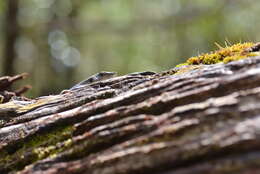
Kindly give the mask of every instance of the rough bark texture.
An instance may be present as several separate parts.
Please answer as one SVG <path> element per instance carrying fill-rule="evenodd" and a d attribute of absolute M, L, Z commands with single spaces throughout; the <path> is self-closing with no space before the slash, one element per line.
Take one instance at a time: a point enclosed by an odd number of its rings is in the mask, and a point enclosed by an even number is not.
<path fill-rule="evenodd" d="M 260 173 L 260 57 L 253 57 L 225 64 L 186 66 L 170 71 L 175 73 L 164 73 L 152 75 L 140 74 L 125 75 L 94 83 L 64 94 L 40 97 L 32 100 L 27 100 L 20 98 L 13 99 L 6 103 L 0 105 L 1 124 L 0 133 L 0 173 L 14 173 L 18 170 L 20 174 L 56 174 L 60 173 L 67 174 L 85 173 L 90 174 L 128 174 L 132 173 L 147 174 L 200 174 L 204 173 L 217 174 L 253 174 Z"/>

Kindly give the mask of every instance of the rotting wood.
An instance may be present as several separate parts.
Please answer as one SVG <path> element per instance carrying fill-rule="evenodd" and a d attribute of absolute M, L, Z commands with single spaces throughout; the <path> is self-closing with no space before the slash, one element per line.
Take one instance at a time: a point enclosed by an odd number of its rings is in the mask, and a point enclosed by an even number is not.
<path fill-rule="evenodd" d="M 10 173 L 18 171 L 22 174 L 32 174 L 36 173 L 53 174 L 63 173 L 74 174 L 78 173 L 97 174 L 117 174 L 136 173 L 169 174 L 174 173 L 179 174 L 208 173 L 215 174 L 234 173 L 239 174 L 256 173 L 260 171 L 260 101 L 260 56 L 236 61 L 226 64 L 221 63 L 212 65 L 186 66 L 171 70 L 171 74 L 164 73 L 158 74 L 149 73 L 131 74 L 112 78 L 83 86 L 68 93 L 40 97 L 35 99 L 28 100 L 16 98 L 0 105 L 1 122 L 0 135 L 0 173 Z"/>

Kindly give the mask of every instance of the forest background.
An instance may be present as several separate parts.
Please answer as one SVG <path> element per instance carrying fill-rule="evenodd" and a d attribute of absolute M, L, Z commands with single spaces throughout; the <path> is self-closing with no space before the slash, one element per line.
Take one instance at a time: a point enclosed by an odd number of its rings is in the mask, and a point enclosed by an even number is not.
<path fill-rule="evenodd" d="M 1 0 L 0 5 L 0 59 L 1 65 L 0 69 L 1 75 L 12 75 L 24 72 L 28 72 L 30 76 L 24 83 L 29 84 L 33 87 L 28 94 L 29 98 L 44 95 L 56 94 L 91 75 L 101 71 L 112 71 L 122 75 L 127 73 L 139 71 L 161 71 L 169 69 L 193 56 L 214 50 L 218 47 L 214 43 L 224 46 L 230 44 L 249 41 L 254 42 L 260 41 L 260 0 L 254 0 L 128 0 L 29 0 Z"/>

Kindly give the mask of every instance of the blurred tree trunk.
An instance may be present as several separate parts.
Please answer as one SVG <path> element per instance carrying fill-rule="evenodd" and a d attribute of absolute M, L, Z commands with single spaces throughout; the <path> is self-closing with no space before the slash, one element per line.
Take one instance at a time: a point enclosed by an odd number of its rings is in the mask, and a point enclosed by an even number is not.
<path fill-rule="evenodd" d="M 3 74 L 6 75 L 13 75 L 14 73 L 14 67 L 13 65 L 16 57 L 15 48 L 15 43 L 17 38 L 19 34 L 19 28 L 17 19 L 18 11 L 19 0 L 9 0 L 5 2 L 7 2 L 7 6 L 5 22 L 6 22 L 5 29 L 5 37 L 6 35 L 5 42 L 4 56 L 3 67 Z"/>

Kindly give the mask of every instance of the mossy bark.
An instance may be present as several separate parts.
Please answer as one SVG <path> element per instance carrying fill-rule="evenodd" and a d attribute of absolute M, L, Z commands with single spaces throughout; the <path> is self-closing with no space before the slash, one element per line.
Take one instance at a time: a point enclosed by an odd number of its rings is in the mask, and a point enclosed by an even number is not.
<path fill-rule="evenodd" d="M 14 99 L 0 105 L 1 122 L 0 135 L 0 173 L 14 173 L 18 171 L 22 174 L 40 173 L 49 174 L 67 173 L 108 174 L 140 173 L 183 174 L 198 174 L 202 173 L 221 174 L 229 173 L 244 174 L 260 172 L 260 104 L 260 57 L 252 57 L 226 64 L 200 65 L 195 68 L 191 65 L 180 67 L 171 72 L 152 75 L 139 74 L 121 76 L 87 85 L 67 93 L 41 97 L 32 100 Z"/>

